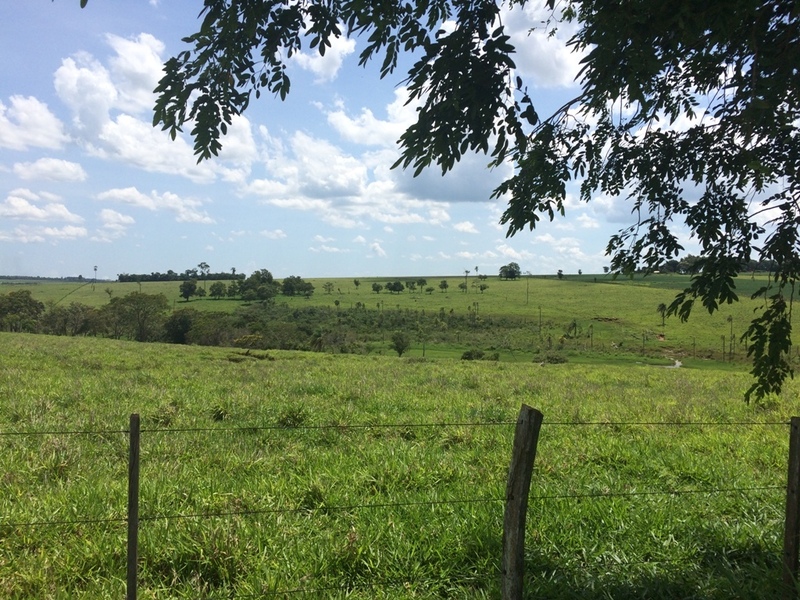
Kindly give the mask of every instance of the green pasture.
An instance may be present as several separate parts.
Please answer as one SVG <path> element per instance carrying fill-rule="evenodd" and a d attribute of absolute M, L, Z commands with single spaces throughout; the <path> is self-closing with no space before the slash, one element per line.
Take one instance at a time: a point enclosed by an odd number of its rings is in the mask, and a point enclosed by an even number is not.
<path fill-rule="evenodd" d="M 723 306 L 712 315 L 698 304 L 687 322 L 671 317 L 664 324 L 657 310 L 660 304 L 669 305 L 676 293 L 689 285 L 689 276 L 667 274 L 631 279 L 613 279 L 608 275 L 567 275 L 562 281 L 554 277 L 535 276 L 507 282 L 491 276 L 483 282 L 489 286 L 483 293 L 471 286 L 479 280 L 474 274 L 467 277 L 468 293 L 459 292 L 457 285 L 465 281 L 465 276 L 429 277 L 426 284 L 435 288 L 435 292 L 374 293 L 371 288 L 373 282 L 386 283 L 394 278 L 361 278 L 357 288 L 352 279 L 310 279 L 317 289 L 311 298 L 277 296 L 275 301 L 293 306 L 322 306 L 337 310 L 349 309 L 361 304 L 369 310 L 384 311 L 396 310 L 465 315 L 516 319 L 520 326 L 514 340 L 499 339 L 486 342 L 487 348 L 559 347 L 571 326 L 567 350 L 594 354 L 596 362 L 608 357 L 613 363 L 615 355 L 645 354 L 661 356 L 668 360 L 722 360 L 724 349 L 727 358 L 746 364 L 746 348 L 740 339 L 761 303 L 750 298 L 753 292 L 766 283 L 765 275 L 745 276 L 737 280 L 740 302 Z M 142 283 L 93 282 L 79 283 L 0 284 L 0 293 L 14 289 L 29 289 L 37 300 L 62 304 L 77 302 L 99 307 L 113 296 L 122 296 L 134 291 L 165 294 L 175 309 L 190 307 L 197 310 L 230 312 L 241 306 L 242 301 L 226 299 L 192 298 L 188 303 L 178 296 L 179 282 Z M 469 345 L 450 344 L 438 348 L 428 347 L 434 356 L 459 356 Z M 411 355 L 422 356 L 422 341 L 415 339 Z M 443 293 L 438 287 L 440 280 L 447 280 L 450 287 Z M 504 351 L 502 360 L 517 360 L 516 355 Z M 330 295 L 322 288 L 327 281 L 335 286 Z M 418 279 L 414 277 L 399 277 L 402 282 Z M 522 353 L 526 361 L 533 357 Z M 212 282 L 199 282 L 208 287 Z"/>
<path fill-rule="evenodd" d="M 779 596 L 789 418 L 800 410 L 797 382 L 789 382 L 783 394 L 756 408 L 741 401 L 750 379 L 742 368 L 671 369 L 644 361 L 619 364 L 547 364 L 324 354 L 145 344 L 110 340 L 0 333 L 0 598 L 119 598 L 125 587 L 127 428 L 131 412 L 142 416 L 139 598 L 499 598 L 500 546 L 505 482 L 516 414 L 523 402 L 545 413 L 533 481 L 526 536 L 527 599 L 774 598 Z"/>

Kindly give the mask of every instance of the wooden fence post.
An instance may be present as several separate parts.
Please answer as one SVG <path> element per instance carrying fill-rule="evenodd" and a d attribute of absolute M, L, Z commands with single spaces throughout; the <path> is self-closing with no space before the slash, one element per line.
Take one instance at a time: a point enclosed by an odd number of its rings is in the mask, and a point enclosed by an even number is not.
<path fill-rule="evenodd" d="M 800 417 L 792 417 L 790 424 L 790 436 L 785 520 L 783 564 L 783 582 L 784 586 L 783 599 L 788 600 L 798 598 L 798 551 L 800 547 Z"/>
<path fill-rule="evenodd" d="M 127 587 L 126 600 L 137 600 L 138 531 L 139 511 L 138 513 L 140 438 L 140 418 L 138 414 L 130 414 L 129 451 L 128 503 L 128 528 L 127 551 Z"/>
<path fill-rule="evenodd" d="M 503 536 L 502 577 L 502 600 L 522 600 L 523 594 L 524 564 L 524 538 L 528 498 L 539 433 L 543 418 L 542 412 L 522 404 L 517 421 L 507 484 Z"/>

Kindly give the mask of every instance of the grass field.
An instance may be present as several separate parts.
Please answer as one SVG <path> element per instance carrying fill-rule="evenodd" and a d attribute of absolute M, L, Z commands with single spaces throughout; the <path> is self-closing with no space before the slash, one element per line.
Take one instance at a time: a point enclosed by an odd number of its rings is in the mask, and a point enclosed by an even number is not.
<path fill-rule="evenodd" d="M 789 416 L 798 413 L 798 384 L 791 381 L 783 395 L 760 407 L 744 405 L 741 396 L 751 381 L 743 368 L 670 369 L 643 363 L 546 365 L 282 352 L 245 354 L 237 349 L 140 344 L 99 339 L 0 334 L 0 584 L 2 598 L 106 598 L 124 595 L 128 415 L 142 414 L 142 471 L 139 598 L 289 598 L 498 598 L 503 499 L 515 416 L 524 402 L 545 414 L 532 487 L 527 530 L 527 598 L 775 598 L 779 593 Z"/>

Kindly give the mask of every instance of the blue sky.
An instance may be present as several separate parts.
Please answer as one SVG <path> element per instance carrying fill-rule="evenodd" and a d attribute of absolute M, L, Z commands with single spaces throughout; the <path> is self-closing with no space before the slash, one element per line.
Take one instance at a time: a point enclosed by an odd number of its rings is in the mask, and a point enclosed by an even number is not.
<path fill-rule="evenodd" d="M 381 82 L 376 67 L 358 68 L 359 41 L 341 40 L 324 57 L 303 53 L 291 63 L 292 90 L 285 102 L 262 95 L 232 127 L 219 158 L 197 165 L 189 138 L 173 140 L 152 125 L 153 94 L 162 62 L 183 48 L 180 38 L 196 31 L 201 1 L 92 0 L 81 10 L 78 0 L 30 0 L 0 4 L 0 275 L 91 276 L 112 280 L 117 274 L 188 269 L 204 261 L 215 271 L 270 269 L 277 277 L 436 276 L 462 273 L 468 269 L 496 275 L 500 266 L 513 261 L 532 273 L 598 273 L 609 262 L 603 251 L 609 237 L 631 219 L 619 199 L 599 197 L 585 205 L 570 195 L 566 217 L 507 239 L 499 220 L 506 203 L 489 199 L 492 190 L 507 172 L 486 170 L 487 156 L 470 156 L 446 177 L 432 169 L 419 177 L 389 168 L 398 156 L 396 140 L 412 121 L 415 108 L 406 105 L 402 70 Z M 516 10 L 503 19 L 518 48 L 517 68 L 531 89 L 540 114 L 575 95 L 578 58 L 563 44 L 568 28 L 549 40 L 541 31 L 529 34 L 543 15 Z"/>

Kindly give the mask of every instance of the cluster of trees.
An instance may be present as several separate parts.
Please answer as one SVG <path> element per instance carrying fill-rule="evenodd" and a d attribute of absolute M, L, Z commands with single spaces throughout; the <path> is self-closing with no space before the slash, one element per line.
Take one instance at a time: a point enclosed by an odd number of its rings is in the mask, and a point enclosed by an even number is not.
<path fill-rule="evenodd" d="M 243 279 L 245 276 L 236 272 L 236 268 L 231 268 L 229 272 L 224 272 L 212 273 L 208 264 L 202 261 L 196 268 L 187 269 L 181 273 L 176 272 L 170 269 L 166 273 L 154 272 L 147 274 L 118 274 L 117 278 L 119 282 L 157 282 L 174 281 L 197 280 L 207 281 L 232 280 Z"/>
<path fill-rule="evenodd" d="M 123 338 L 143 342 L 161 340 L 163 320 L 170 307 L 169 301 L 161 294 L 156 295 L 134 292 L 122 297 L 110 297 L 110 302 L 99 309 L 77 302 L 64 306 L 53 303 L 46 305 L 33 298 L 29 290 L 19 290 L 0 296 L 0 326 L 4 331 L 53 334 L 58 335 L 96 335 L 118 339 Z"/>
<path fill-rule="evenodd" d="M 501 279 L 509 280 L 513 280 L 517 279 L 521 277 L 522 273 L 520 266 L 516 262 L 512 262 L 499 268 L 499 275 Z"/>
<path fill-rule="evenodd" d="M 204 297 L 208 295 L 215 299 L 227 297 L 240 299 L 246 302 L 256 302 L 267 303 L 280 294 L 287 296 L 301 296 L 310 297 L 315 290 L 314 285 L 298 276 L 291 276 L 284 278 L 282 282 L 275 280 L 271 272 L 265 268 L 254 272 L 248 277 L 242 276 L 230 281 L 227 285 L 221 281 L 216 281 L 210 285 L 207 292 L 205 287 L 200 287 L 196 278 L 184 280 L 179 287 L 180 296 L 187 301 L 193 296 Z"/>
<path fill-rule="evenodd" d="M 664 273 L 671 273 L 692 274 L 697 272 L 703 263 L 701 261 L 701 257 L 691 254 L 689 254 L 679 260 L 673 259 L 666 261 L 657 269 Z M 752 259 L 740 262 L 739 269 L 742 272 L 775 272 L 779 266 L 777 262 L 773 260 L 759 260 Z"/>
<path fill-rule="evenodd" d="M 34 299 L 29 290 L 16 290 L 0 296 L 0 326 L 4 331 L 17 332 L 32 332 L 36 330 L 40 318 L 45 309 L 44 304 Z"/>

